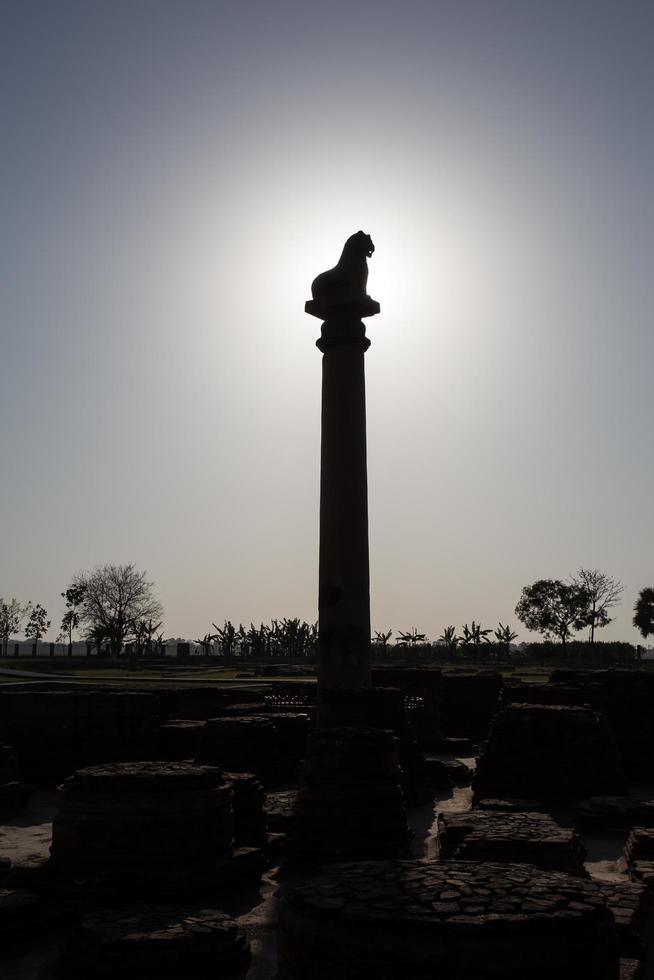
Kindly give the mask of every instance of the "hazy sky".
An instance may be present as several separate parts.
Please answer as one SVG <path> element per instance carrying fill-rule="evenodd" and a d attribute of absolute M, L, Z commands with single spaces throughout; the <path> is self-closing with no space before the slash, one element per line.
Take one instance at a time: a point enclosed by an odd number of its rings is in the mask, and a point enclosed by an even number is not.
<path fill-rule="evenodd" d="M 375 629 L 417 627 L 435 638 L 446 624 L 510 622 L 523 585 L 541 577 L 566 577 L 581 565 L 600 568 L 623 580 L 626 600 L 602 637 L 637 640 L 630 613 L 639 588 L 654 584 L 652 489 L 654 242 L 654 5 L 646 0 L 329 0 L 129 0 L 5 0 L 0 5 L 0 80 L 2 235 L 0 594 L 42 602 L 59 623 L 62 591 L 76 572 L 104 562 L 134 562 L 154 580 L 166 611 L 166 635 L 200 636 L 225 617 L 250 623 L 284 615 L 317 618 L 320 356 L 314 345 L 320 323 L 302 312 L 314 275 L 335 264 L 345 239 L 360 227 L 374 237 L 368 289 L 383 311 L 368 324 L 367 380 L 372 612 Z"/>

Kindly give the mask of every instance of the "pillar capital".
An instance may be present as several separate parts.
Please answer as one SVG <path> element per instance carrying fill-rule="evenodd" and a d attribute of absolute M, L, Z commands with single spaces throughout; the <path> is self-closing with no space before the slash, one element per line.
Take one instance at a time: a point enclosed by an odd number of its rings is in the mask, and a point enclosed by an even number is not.
<path fill-rule="evenodd" d="M 321 337 L 316 341 L 316 345 L 323 354 L 336 347 L 353 347 L 366 352 L 372 342 L 365 336 L 365 326 L 361 318 L 376 315 L 380 310 L 379 303 L 366 296 L 354 301 L 329 304 L 326 300 L 310 300 L 305 305 L 306 312 L 323 320 Z"/>
<path fill-rule="evenodd" d="M 372 342 L 365 334 L 365 326 L 361 321 L 355 318 L 336 317 L 323 322 L 320 338 L 315 342 L 318 349 L 324 354 L 337 347 L 351 347 L 366 352 Z"/>

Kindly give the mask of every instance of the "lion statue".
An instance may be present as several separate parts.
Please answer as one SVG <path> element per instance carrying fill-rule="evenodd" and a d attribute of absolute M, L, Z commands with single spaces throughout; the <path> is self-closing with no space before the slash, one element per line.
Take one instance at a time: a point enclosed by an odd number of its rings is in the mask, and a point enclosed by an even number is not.
<path fill-rule="evenodd" d="M 335 267 L 317 276 L 314 280 L 311 287 L 313 300 L 326 299 L 333 302 L 346 302 L 367 296 L 368 267 L 366 258 L 371 256 L 375 250 L 370 236 L 360 230 L 348 238 L 344 246 L 340 259 Z"/>

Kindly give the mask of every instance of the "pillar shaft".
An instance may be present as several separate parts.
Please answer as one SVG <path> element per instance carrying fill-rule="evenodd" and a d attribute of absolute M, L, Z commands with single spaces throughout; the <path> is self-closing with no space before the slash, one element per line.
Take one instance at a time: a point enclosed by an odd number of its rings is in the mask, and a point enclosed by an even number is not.
<path fill-rule="evenodd" d="M 369 345 L 363 324 L 358 317 L 341 316 L 325 321 L 318 345 L 323 352 L 322 377 L 322 429 L 321 452 L 319 585 L 319 651 L 318 680 L 320 688 L 361 687 L 370 685 L 370 614 L 366 432 L 364 353 Z"/>

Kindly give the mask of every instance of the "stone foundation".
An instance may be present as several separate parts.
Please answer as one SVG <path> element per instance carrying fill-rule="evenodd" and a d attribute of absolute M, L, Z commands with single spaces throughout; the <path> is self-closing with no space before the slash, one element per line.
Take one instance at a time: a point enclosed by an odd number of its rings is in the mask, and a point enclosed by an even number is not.
<path fill-rule="evenodd" d="M 159 727 L 158 734 L 158 758 L 173 761 L 180 761 L 193 759 L 197 755 L 202 735 L 206 722 L 201 720 L 183 719 L 175 719 L 167 722 Z"/>
<path fill-rule="evenodd" d="M 502 687 L 502 674 L 494 671 L 463 673 L 443 673 L 442 713 L 443 727 L 445 737 L 458 737 L 469 738 L 476 742 L 482 741 L 487 737 L 491 721 L 499 707 L 499 698 Z"/>
<path fill-rule="evenodd" d="M 157 895 L 192 891 L 217 880 L 222 866 L 232 853 L 233 835 L 232 790 L 218 769 L 187 763 L 144 762 L 95 767 L 78 771 L 59 788 L 51 851 L 50 873 L 60 887 L 112 893 Z"/>
<path fill-rule="evenodd" d="M 264 712 L 261 716 L 271 721 L 275 728 L 277 733 L 279 755 L 286 768 L 292 768 L 306 757 L 307 747 L 307 742 L 311 726 L 309 715 L 303 712 Z"/>
<path fill-rule="evenodd" d="M 445 760 L 427 757 L 426 764 L 432 786 L 436 789 L 446 789 L 455 786 L 469 785 L 473 779 L 474 771 L 460 760 Z"/>
<path fill-rule="evenodd" d="M 0 691 L 0 736 L 4 736 L 14 747 L 21 772 L 25 778 L 34 781 L 53 781 L 72 772 L 75 768 L 75 749 L 76 739 L 74 693 L 67 691 L 45 692 L 34 692 L 22 691 L 14 693 L 5 689 Z"/>
<path fill-rule="evenodd" d="M 294 826 L 294 846 L 296 855 L 319 861 L 353 857 L 361 858 L 398 856 L 408 853 L 408 834 L 404 798 L 400 786 L 399 741 L 391 732 L 364 728 L 327 729 L 311 736 L 303 780 L 298 794 Z"/>
<path fill-rule="evenodd" d="M 630 797 L 614 796 L 596 796 L 579 802 L 575 808 L 575 816 L 579 824 L 591 827 L 630 829 L 635 826 L 641 827 L 654 828 L 654 800 L 641 800 Z"/>
<path fill-rule="evenodd" d="M 433 789 L 429 771 L 423 752 L 412 734 L 406 709 L 406 698 L 399 688 L 371 687 L 367 688 L 341 688 L 327 689 L 321 692 L 320 711 L 320 728 L 355 728 L 384 729 L 399 737 L 399 762 L 401 769 L 400 784 L 409 803 L 418 805 L 433 798 Z M 384 676 L 392 671 L 380 671 Z"/>
<path fill-rule="evenodd" d="M 575 685 L 586 688 L 601 688 L 604 697 L 606 717 L 614 734 L 628 774 L 633 779 L 650 780 L 654 778 L 654 754 L 650 748 L 654 743 L 654 675 L 650 672 L 612 669 L 606 670 L 570 670 L 560 669 L 553 672 L 550 679 L 554 684 Z"/>
<path fill-rule="evenodd" d="M 575 875 L 585 874 L 583 863 L 586 852 L 575 830 L 560 827 L 548 814 L 529 812 L 473 811 L 466 813 L 439 813 L 437 822 L 439 851 L 441 859 L 531 864 L 543 870 L 560 871 Z"/>
<path fill-rule="evenodd" d="M 234 836 L 236 847 L 262 847 L 266 845 L 267 837 L 267 828 L 266 815 L 264 811 L 264 788 L 254 774 L 225 772 L 224 776 L 231 786 L 233 792 Z"/>
<path fill-rule="evenodd" d="M 198 762 L 216 766 L 229 771 L 251 773 L 267 783 L 275 776 L 279 761 L 279 753 L 276 729 L 270 720 L 253 716 L 240 716 L 231 718 L 213 718 L 208 720 L 201 737 L 197 757 Z"/>
<path fill-rule="evenodd" d="M 275 791 L 265 794 L 264 809 L 268 830 L 275 833 L 281 833 L 287 835 L 292 835 L 294 824 L 298 792 L 294 790 L 286 790 L 282 791 Z"/>
<path fill-rule="evenodd" d="M 319 729 L 355 727 L 383 729 L 393 731 L 397 735 L 409 733 L 404 710 L 404 696 L 398 688 L 362 687 L 358 688 L 322 688 L 319 693 Z"/>
<path fill-rule="evenodd" d="M 606 698 L 602 686 L 598 684 L 565 684 L 561 683 L 531 684 L 513 680 L 504 681 L 499 702 L 502 707 L 512 704 L 542 704 L 587 707 L 604 713 L 606 705 Z"/>
<path fill-rule="evenodd" d="M 401 785 L 408 805 L 418 805 L 428 802 L 434 798 L 434 784 L 432 772 L 423 752 L 417 741 L 409 737 L 400 737 L 399 759 L 402 775 Z"/>
<path fill-rule="evenodd" d="M 297 713 L 304 713 L 309 716 L 311 727 L 315 727 L 317 712 L 317 687 L 316 683 L 297 682 L 287 685 L 275 684 L 272 690 L 264 697 L 267 712 L 275 711 Z"/>
<path fill-rule="evenodd" d="M 432 747 L 440 744 L 443 739 L 442 712 L 441 707 L 443 682 L 441 670 L 435 669 L 413 668 L 372 668 L 371 675 L 373 684 L 381 687 L 400 688 L 404 697 L 405 717 L 411 733 L 421 746 Z"/>
<path fill-rule="evenodd" d="M 538 801 L 523 799 L 501 799 L 485 798 L 477 802 L 475 812 L 488 811 L 496 811 L 521 812 L 541 813 L 548 811 L 543 811 L 542 804 Z"/>
<path fill-rule="evenodd" d="M 200 980 L 244 977 L 250 961 L 249 945 L 237 924 L 224 913 L 213 909 L 172 906 L 157 907 L 131 907 L 118 910 L 103 910 L 86 916 L 72 937 L 53 970 L 55 976 L 64 980 L 150 980 L 180 980 L 184 977 Z"/>
<path fill-rule="evenodd" d="M 526 798 L 567 805 L 591 795 L 621 793 L 627 788 L 616 746 L 603 715 L 586 708 L 566 706 L 515 704 L 502 709 L 494 719 L 487 742 L 478 762 L 473 784 L 475 800 L 491 797 Z"/>
<path fill-rule="evenodd" d="M 628 864 L 632 864 L 635 862 L 654 862 L 654 828 L 648 828 L 634 827 L 630 832 L 625 845 L 624 852 L 624 857 Z"/>
<path fill-rule="evenodd" d="M 387 861 L 335 865 L 304 886 L 287 891 L 278 921 L 278 980 L 363 980 L 436 980 L 612 980 L 619 980 L 616 927 L 596 885 L 584 879 L 519 865 Z"/>
<path fill-rule="evenodd" d="M 259 715 L 265 711 L 265 703 L 260 700 L 255 702 L 244 702 L 240 703 L 226 704 L 216 713 L 216 717 L 237 717 L 247 715 Z"/>
<path fill-rule="evenodd" d="M 13 691 L 0 689 L 0 736 L 5 736 L 14 747 L 18 764 L 23 777 L 31 782 L 55 782 L 80 767 L 112 761 L 128 761 L 149 757 L 155 740 L 158 721 L 158 698 L 150 694 L 129 692 L 91 691 Z"/>
<path fill-rule="evenodd" d="M 155 691 L 160 704 L 160 712 L 162 720 L 180 718 L 204 720 L 219 715 L 225 706 L 235 702 L 261 702 L 261 689 L 236 688 L 232 690 L 228 688 L 204 687 L 197 685 L 190 687 L 175 686 L 166 684 L 148 689 Z"/>
<path fill-rule="evenodd" d="M 602 881 L 598 883 L 601 894 L 612 914 L 616 925 L 620 957 L 640 959 L 646 955 L 654 934 L 654 911 L 651 889 L 644 884 L 626 881 L 614 882 Z"/>

